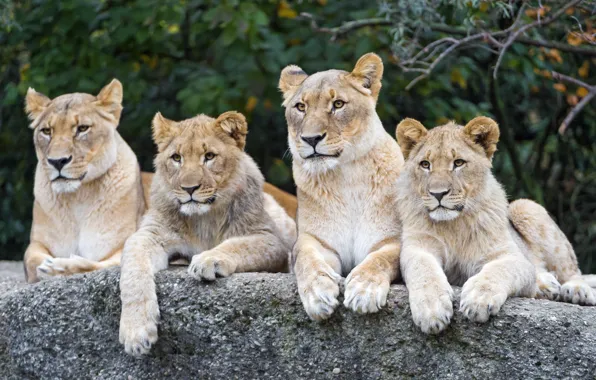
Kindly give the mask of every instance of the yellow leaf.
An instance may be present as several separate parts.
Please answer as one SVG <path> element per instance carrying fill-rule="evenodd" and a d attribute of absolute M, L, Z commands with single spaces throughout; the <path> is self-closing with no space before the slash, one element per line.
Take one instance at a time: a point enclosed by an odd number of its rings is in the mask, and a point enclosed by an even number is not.
<path fill-rule="evenodd" d="M 567 36 L 567 41 L 570 45 L 575 46 L 576 46 L 580 45 L 583 41 L 581 37 L 578 33 L 573 32 L 569 32 Z"/>
<path fill-rule="evenodd" d="M 538 86 L 534 86 L 536 85 L 532 86 L 531 87 L 530 89 L 531 93 L 535 94 L 539 92 L 540 91 Z"/>
<path fill-rule="evenodd" d="M 575 8 L 573 7 L 570 8 L 565 11 L 565 12 L 567 15 L 571 15 L 575 12 Z"/>
<path fill-rule="evenodd" d="M 581 98 L 585 97 L 589 92 L 585 87 L 579 87 L 576 91 L 576 95 Z"/>
<path fill-rule="evenodd" d="M 273 106 L 272 102 L 268 99 L 265 99 L 265 100 L 263 104 L 264 108 L 269 110 L 269 108 L 270 110 Z"/>
<path fill-rule="evenodd" d="M 136 62 L 134 62 L 133 65 L 133 71 L 135 72 L 139 72 L 141 68 L 141 67 L 140 63 Z"/>
<path fill-rule="evenodd" d="M 440 117 L 436 120 L 436 124 L 441 125 L 448 123 L 450 120 L 446 117 Z"/>
<path fill-rule="evenodd" d="M 579 101 L 578 97 L 575 95 L 569 95 L 566 97 L 567 103 L 571 106 L 576 106 Z"/>
<path fill-rule="evenodd" d="M 247 101 L 247 102 L 245 106 L 245 111 L 249 113 L 253 111 L 256 106 L 258 102 L 258 99 L 254 96 L 250 96 Z"/>
<path fill-rule="evenodd" d="M 578 70 L 579 75 L 583 78 L 587 78 L 589 74 L 589 69 L 590 67 L 589 62 L 590 61 L 586 60 L 582 63 L 582 65 Z"/>
<path fill-rule="evenodd" d="M 287 1 L 283 0 L 279 3 L 277 13 L 278 13 L 278 17 L 291 19 L 296 18 L 298 14 L 295 10 L 291 8 Z"/>
<path fill-rule="evenodd" d="M 450 75 L 450 79 L 452 83 L 457 83 L 462 89 L 466 89 L 467 87 L 467 83 L 465 79 L 461 73 L 458 69 L 453 69 L 455 70 L 452 70 Z"/>
<path fill-rule="evenodd" d="M 325 6 L 327 4 L 327 0 L 318 0 L 316 1 L 320 4 L 318 5 Z"/>
<path fill-rule="evenodd" d="M 547 57 L 553 62 L 562 63 L 563 61 L 559 50 L 555 49 L 550 49 L 546 54 Z"/>
<path fill-rule="evenodd" d="M 171 24 L 173 25 L 169 25 L 167 29 L 170 34 L 175 34 L 179 32 L 180 28 L 178 24 Z"/>
<path fill-rule="evenodd" d="M 552 86 L 556 89 L 556 90 L 562 93 L 565 93 L 566 91 L 567 90 L 565 85 L 561 83 L 557 83 Z"/>
<path fill-rule="evenodd" d="M 483 2 L 479 4 L 479 9 L 481 12 L 485 12 L 487 11 L 489 7 L 489 3 L 487 2 Z"/>

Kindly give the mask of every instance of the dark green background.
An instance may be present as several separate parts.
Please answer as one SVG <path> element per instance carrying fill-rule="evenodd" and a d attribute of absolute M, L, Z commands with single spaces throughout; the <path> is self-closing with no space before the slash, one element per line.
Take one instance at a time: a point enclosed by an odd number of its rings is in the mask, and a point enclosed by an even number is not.
<path fill-rule="evenodd" d="M 594 106 L 587 106 L 563 137 L 556 134 L 556 128 L 569 110 L 567 97 L 576 91 L 570 85 L 566 94 L 553 89 L 554 82 L 535 71 L 555 69 L 575 77 L 586 59 L 592 72 L 594 63 L 582 55 L 563 53 L 560 61 L 546 57 L 538 49 L 515 43 L 505 57 L 497 81 L 490 80 L 496 57 L 481 49 L 464 49 L 445 60 L 430 77 L 409 91 L 404 90 L 413 75 L 404 75 L 391 57 L 397 46 L 391 28 L 362 28 L 330 42 L 330 36 L 313 31 L 308 21 L 294 17 L 301 12 L 311 12 L 323 26 L 339 26 L 342 22 L 379 15 L 379 5 L 369 1 L 304 1 L 300 2 L 258 1 L 18 1 L 0 0 L 0 227 L 0 259 L 20 259 L 29 239 L 34 169 L 36 162 L 31 133 L 23 108 L 23 99 L 29 85 L 51 97 L 70 92 L 97 92 L 114 77 L 124 84 L 124 110 L 119 131 L 137 154 L 144 170 L 151 170 L 155 148 L 151 140 L 150 121 L 157 110 L 175 121 L 202 113 L 214 116 L 231 109 L 245 113 L 249 121 L 248 152 L 257 160 L 269 181 L 293 192 L 284 116 L 277 84 L 281 68 L 293 62 L 309 73 L 330 68 L 350 70 L 361 55 L 372 50 L 383 57 L 386 69 L 377 113 L 392 136 L 396 125 L 404 116 L 420 119 L 428 128 L 452 119 L 463 123 L 480 114 L 496 118 L 508 140 L 501 142 L 494 164 L 498 178 L 505 184 L 511 198 L 532 197 L 546 206 L 574 244 L 584 271 L 596 270 L 594 257 L 596 198 L 596 127 Z M 445 24 L 458 26 L 464 17 L 488 17 L 492 9 L 444 7 Z M 421 45 L 441 36 L 430 32 L 419 37 Z M 550 37 L 564 41 L 564 32 L 552 31 Z M 505 28 L 507 19 L 499 21 Z"/>

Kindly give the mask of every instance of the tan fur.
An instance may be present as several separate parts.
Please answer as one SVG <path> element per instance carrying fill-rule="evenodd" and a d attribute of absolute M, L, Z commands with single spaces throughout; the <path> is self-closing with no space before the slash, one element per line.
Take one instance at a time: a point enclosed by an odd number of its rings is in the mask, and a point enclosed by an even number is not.
<path fill-rule="evenodd" d="M 399 179 L 399 209 L 403 227 L 401 271 L 408 289 L 413 321 L 426 333 L 438 333 L 447 327 L 453 314 L 451 285 L 463 285 L 460 308 L 465 317 L 475 322 L 486 322 L 490 316 L 496 314 L 509 296 L 535 296 L 537 287 L 536 264 L 542 263 L 543 269 L 553 268 L 547 257 L 566 267 L 572 278 L 577 279 L 577 263 L 567 240 L 541 206 L 529 201 L 517 201 L 508 206 L 504 190 L 491 173 L 491 159 L 496 149 L 499 133 L 498 125 L 487 117 L 478 117 L 463 127 L 451 123 L 428 131 L 417 121 L 410 119 L 403 120 L 397 127 L 398 142 L 406 154 L 405 168 Z M 552 239 L 551 243 L 540 242 L 536 231 L 545 228 Z M 512 227 L 511 221 L 521 233 L 521 236 L 534 244 L 531 248 L 520 242 L 521 238 Z M 558 245 L 566 246 L 565 253 L 556 256 L 549 250 Z"/>
<path fill-rule="evenodd" d="M 342 275 L 347 275 L 344 306 L 358 312 L 375 312 L 385 305 L 390 283 L 399 276 L 400 228 L 395 202 L 397 190 L 395 183 L 403 163 L 403 156 L 395 141 L 384 129 L 375 111 L 376 101 L 380 90 L 383 65 L 381 59 L 373 54 L 366 54 L 358 62 L 352 72 L 330 70 L 309 75 L 296 66 L 289 66 L 282 71 L 279 86 L 283 93 L 288 127 L 288 139 L 293 158 L 293 172 L 298 191 L 298 239 L 293 250 L 294 265 L 300 297 L 307 313 L 314 320 L 327 319 L 338 305 L 339 285 Z M 303 139 L 318 135 L 324 136 L 314 148 Z M 312 156 L 316 147 L 316 152 L 325 156 Z"/>
<path fill-rule="evenodd" d="M 265 182 L 263 188 L 264 192 L 270 194 L 274 198 L 276 202 L 280 204 L 288 215 L 293 219 L 296 219 L 298 203 L 297 198 L 293 195 L 284 191 L 269 183 Z"/>
<path fill-rule="evenodd" d="M 180 122 L 171 121 L 157 114 L 153 122 L 154 139 L 159 151 L 155 159 L 156 174 L 153 179 L 150 207 L 139 230 L 127 240 L 123 253 L 120 285 L 122 304 L 120 339 L 127 353 L 138 356 L 148 352 L 152 344 L 156 342 L 159 313 L 154 280 L 155 273 L 166 268 L 170 259 L 182 256 L 191 261 L 187 272 L 198 280 L 214 280 L 218 276 L 228 276 L 235 272 L 287 270 L 288 255 L 296 237 L 295 222 L 271 196 L 263 193 L 263 177 L 254 161 L 243 151 L 247 127 L 244 116 L 236 112 L 226 112 L 215 119 L 202 115 Z"/>
<path fill-rule="evenodd" d="M 34 141 L 38 162 L 35 175 L 33 217 L 31 232 L 31 242 L 25 253 L 24 260 L 27 282 L 35 282 L 42 278 L 69 275 L 119 265 L 121 250 L 127 237 L 135 231 L 145 208 L 145 204 L 139 167 L 135 155 L 116 130 L 122 107 L 122 86 L 119 81 L 113 80 L 96 96 L 80 93 L 62 95 L 52 100 L 30 88 L 26 98 L 26 110 L 31 120 L 31 126 L 34 130 Z M 49 163 L 49 159 L 68 158 L 72 158 L 60 171 Z M 90 126 L 86 131 L 79 130 L 79 126 Z"/>

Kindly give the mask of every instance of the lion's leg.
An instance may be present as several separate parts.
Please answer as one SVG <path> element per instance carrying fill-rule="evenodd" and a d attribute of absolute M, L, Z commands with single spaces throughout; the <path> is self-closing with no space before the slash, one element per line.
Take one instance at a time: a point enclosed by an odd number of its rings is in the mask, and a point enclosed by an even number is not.
<path fill-rule="evenodd" d="M 25 252 L 24 257 L 24 265 L 26 281 L 29 283 L 39 282 L 40 278 L 38 275 L 38 269 L 40 265 L 44 262 L 44 260 L 53 258 L 52 254 L 49 251 L 44 245 L 36 241 L 31 241 L 31 242 Z"/>
<path fill-rule="evenodd" d="M 409 300 L 413 321 L 423 332 L 436 334 L 442 331 L 449 325 L 453 312 L 453 290 L 449 283 L 442 266 L 442 260 L 439 254 L 440 250 L 433 250 L 421 247 L 417 244 L 410 244 L 405 240 L 401 253 L 401 272 L 409 293 Z"/>
<path fill-rule="evenodd" d="M 360 313 L 372 313 L 376 312 L 385 306 L 390 285 L 399 275 L 399 265 L 400 245 L 399 238 L 386 239 L 378 248 L 373 249 L 360 264 L 353 269 L 346 279 L 344 306 Z"/>
<path fill-rule="evenodd" d="M 157 341 L 157 325 L 159 318 L 159 309 L 154 278 L 154 274 L 168 267 L 168 256 L 163 247 L 160 236 L 147 229 L 142 228 L 127 240 L 123 251 L 120 284 L 122 307 L 119 338 L 128 354 L 139 356 L 148 352 L 152 344 Z"/>
<path fill-rule="evenodd" d="M 530 200 L 522 199 L 511 203 L 509 207 L 509 217 L 513 225 L 528 247 L 531 261 L 536 265 L 538 273 L 537 292 L 539 297 L 545 292 L 540 290 L 552 291 L 545 298 L 553 299 L 553 291 L 556 287 L 552 277 L 561 285 L 559 299 L 568 302 L 585 305 L 596 305 L 596 293 L 582 276 L 578 266 L 577 258 L 572 246 L 564 234 L 542 206 Z"/>
<path fill-rule="evenodd" d="M 337 253 L 313 236 L 307 233 L 301 233 L 298 238 L 293 250 L 293 255 L 295 259 L 294 271 L 296 275 L 298 290 L 302 302 L 306 312 L 311 319 L 319 321 L 329 318 L 339 303 L 337 299 L 339 292 L 339 283 L 341 279 L 341 262 Z"/>
<path fill-rule="evenodd" d="M 278 272 L 287 268 L 288 248 L 278 237 L 270 233 L 263 233 L 252 235 L 229 238 L 214 248 L 194 256 L 188 269 L 189 274 L 198 279 L 212 281 L 218 276 L 225 277 L 238 272 L 254 272 L 263 271 Z"/>
<path fill-rule="evenodd" d="M 520 252 L 512 253 L 501 252 L 488 255 L 492 260 L 485 264 L 479 273 L 468 279 L 462 288 L 460 308 L 465 317 L 476 322 L 486 322 L 491 315 L 496 315 L 509 296 L 521 296 L 534 297 L 535 293 L 536 279 L 535 267 Z"/>
<path fill-rule="evenodd" d="M 50 277 L 57 276 L 67 276 L 82 273 L 86 273 L 113 266 L 118 266 L 120 263 L 121 253 L 122 249 L 119 248 L 102 261 L 93 261 L 80 256 L 73 256 L 66 258 L 46 258 L 38 268 L 38 273 L 42 273 L 46 276 Z"/>

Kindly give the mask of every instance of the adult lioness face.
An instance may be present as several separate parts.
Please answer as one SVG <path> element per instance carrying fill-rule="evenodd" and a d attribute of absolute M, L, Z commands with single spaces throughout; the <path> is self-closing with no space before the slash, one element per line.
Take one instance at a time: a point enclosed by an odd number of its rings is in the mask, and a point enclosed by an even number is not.
<path fill-rule="evenodd" d="M 428 130 L 418 121 L 411 119 L 405 119 L 397 126 L 397 139 L 406 159 L 404 174 L 407 178 L 404 191 L 408 193 L 410 202 L 404 209 L 422 207 L 433 221 L 446 221 L 455 219 L 463 213 L 474 209 L 477 197 L 486 189 L 486 181 L 491 172 L 491 162 L 499 136 L 499 130 L 496 122 L 486 117 L 479 117 L 472 120 L 464 127 L 451 123 Z"/>
<path fill-rule="evenodd" d="M 27 91 L 26 102 L 26 110 L 32 123 L 30 127 L 34 129 L 34 142 L 38 159 L 51 184 L 52 190 L 57 193 L 74 192 L 85 182 L 89 182 L 101 176 L 115 163 L 117 156 L 117 147 L 115 136 L 122 108 L 122 85 L 118 80 L 114 80 L 104 87 L 97 96 L 81 93 L 65 94 L 52 100 L 31 88 Z"/>
<path fill-rule="evenodd" d="M 158 147 L 158 154 L 155 159 L 156 177 L 165 188 L 159 189 L 184 215 L 205 214 L 218 204 L 218 198 L 225 197 L 230 180 L 236 171 L 245 143 L 247 124 L 243 115 L 232 111 L 221 115 L 216 119 L 202 115 L 179 122 L 168 120 L 158 113 L 153 120 L 153 138 Z"/>
<path fill-rule="evenodd" d="M 288 138 L 290 149 L 296 162 L 309 172 L 324 172 L 337 166 L 341 163 L 351 161 L 358 157 L 363 147 L 361 141 L 365 136 L 370 118 L 375 112 L 375 106 L 381 86 L 383 67 L 382 61 L 377 55 L 370 53 L 360 58 L 352 72 L 333 70 L 319 72 L 309 76 L 299 67 L 292 65 L 285 68 L 281 74 L 279 86 L 283 94 L 289 133 Z"/>

